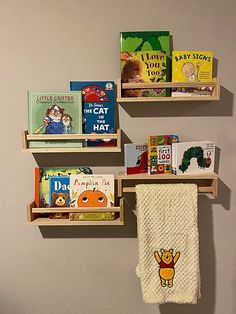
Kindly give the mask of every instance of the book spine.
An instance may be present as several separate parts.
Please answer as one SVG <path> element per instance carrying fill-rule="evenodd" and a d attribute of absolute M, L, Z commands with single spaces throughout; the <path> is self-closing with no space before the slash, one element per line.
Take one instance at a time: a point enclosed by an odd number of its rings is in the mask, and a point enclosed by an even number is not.
<path fill-rule="evenodd" d="M 35 167 L 35 196 L 34 198 L 36 207 L 40 207 L 40 169 L 39 167 Z"/>
<path fill-rule="evenodd" d="M 128 148 L 126 144 L 124 144 L 124 160 L 125 164 L 126 174 L 128 174 L 128 168 L 127 170 L 128 166 L 127 158 L 128 152 Z"/>
<path fill-rule="evenodd" d="M 172 174 L 178 175 L 177 174 L 177 145 L 178 144 L 174 143 L 172 145 Z"/>

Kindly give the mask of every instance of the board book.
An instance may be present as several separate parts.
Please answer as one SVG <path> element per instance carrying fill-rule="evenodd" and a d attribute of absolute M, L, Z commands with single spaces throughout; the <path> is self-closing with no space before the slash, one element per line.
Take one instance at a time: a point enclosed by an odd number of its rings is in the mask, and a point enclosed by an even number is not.
<path fill-rule="evenodd" d="M 124 144 L 125 160 L 126 175 L 132 174 L 143 173 L 147 173 L 148 165 L 148 147 L 147 143 L 137 144 L 132 143 L 130 144 Z"/>
<path fill-rule="evenodd" d="M 70 189 L 70 180 L 69 176 L 51 176 L 49 179 L 49 207 L 69 207 L 70 203 L 69 193 Z"/>
<path fill-rule="evenodd" d="M 81 92 L 39 92 L 29 91 L 28 96 L 28 110 L 29 114 L 28 118 L 29 134 L 35 134 L 33 135 L 42 134 L 75 134 L 82 133 L 82 107 Z M 64 141 L 29 141 L 29 147 L 81 147 L 82 145 L 81 141 L 77 140 L 68 140 Z"/>
<path fill-rule="evenodd" d="M 81 91 L 82 96 L 83 116 L 83 132 L 86 134 L 90 134 L 115 133 L 115 83 L 112 81 L 70 81 L 70 91 Z M 95 139 L 97 140 L 87 140 L 86 142 L 88 146 L 115 146 L 115 140 Z"/>
<path fill-rule="evenodd" d="M 208 141 L 201 141 L 197 142 L 192 142 L 172 143 L 172 173 L 176 175 L 192 174 L 209 173 L 214 172 L 215 152 L 215 146 L 214 142 Z"/>
<path fill-rule="evenodd" d="M 210 51 L 172 51 L 172 82 L 190 82 L 192 83 L 197 82 L 206 82 L 212 80 L 213 62 L 213 53 Z M 172 97 L 180 97 L 203 96 L 210 96 L 212 93 L 212 87 L 190 88 L 177 88 L 172 90 Z"/>
<path fill-rule="evenodd" d="M 123 52 L 149 51 L 166 51 L 166 81 L 170 81 L 171 79 L 171 36 L 169 31 L 132 31 L 128 32 L 120 32 L 120 49 L 121 57 Z M 166 88 L 166 96 L 170 96 L 170 90 Z M 122 55 L 125 57 L 125 54 Z"/>
<path fill-rule="evenodd" d="M 94 212 L 92 213 L 70 213 L 69 215 L 69 219 L 72 221 L 97 221 L 110 220 L 114 220 L 115 218 L 115 213 L 113 212 Z"/>
<path fill-rule="evenodd" d="M 35 170 L 35 203 L 36 207 L 49 207 L 49 181 L 50 177 L 66 176 L 70 176 L 72 174 L 91 174 L 92 170 L 88 167 L 36 167 Z"/>
<path fill-rule="evenodd" d="M 177 135 L 158 135 L 156 136 L 149 136 L 148 141 L 148 173 L 151 174 L 162 174 L 171 173 L 172 171 L 172 143 L 180 141 Z"/>
<path fill-rule="evenodd" d="M 166 51 L 137 51 L 135 52 L 126 52 L 121 53 L 121 58 L 120 62 L 121 70 L 121 83 L 143 83 L 166 82 Z M 159 96 L 163 97 L 166 96 L 166 89 L 160 88 L 150 89 L 144 88 L 142 89 L 128 89 L 124 91 L 126 97 L 154 97 Z M 124 54 L 126 56 L 124 59 Z"/>
<path fill-rule="evenodd" d="M 110 207 L 114 206 L 114 175 L 103 175 L 100 174 L 96 175 L 70 175 L 70 197 L 71 201 L 70 206 L 73 207 Z"/>

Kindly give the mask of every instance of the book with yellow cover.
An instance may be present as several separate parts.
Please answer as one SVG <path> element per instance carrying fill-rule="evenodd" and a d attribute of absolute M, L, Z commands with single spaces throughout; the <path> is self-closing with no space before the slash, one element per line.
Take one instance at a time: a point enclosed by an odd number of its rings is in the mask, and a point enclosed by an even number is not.
<path fill-rule="evenodd" d="M 190 83 L 199 82 L 206 82 L 212 80 L 213 58 L 213 53 L 210 51 L 172 51 L 172 82 L 192 82 Z M 202 96 L 211 95 L 212 89 L 211 87 L 191 88 L 180 88 L 172 90 L 172 97 L 185 96 Z"/>
<path fill-rule="evenodd" d="M 161 82 L 166 81 L 166 51 L 136 51 L 134 52 L 121 52 L 120 56 L 121 74 L 121 83 L 142 83 Z M 152 88 L 150 89 L 144 88 L 140 89 L 130 89 L 124 90 L 124 97 L 151 97 L 166 96 L 166 90 L 162 88 Z"/>

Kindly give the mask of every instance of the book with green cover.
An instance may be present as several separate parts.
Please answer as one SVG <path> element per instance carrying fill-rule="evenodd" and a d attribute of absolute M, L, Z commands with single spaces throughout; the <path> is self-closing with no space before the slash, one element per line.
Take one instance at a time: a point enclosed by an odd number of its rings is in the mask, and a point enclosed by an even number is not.
<path fill-rule="evenodd" d="M 169 31 L 133 31 L 129 32 L 120 32 L 120 52 L 124 52 L 147 51 L 155 51 L 157 50 L 166 52 L 167 72 L 166 77 L 167 81 L 170 81 L 170 73 L 171 43 L 171 37 Z"/>
<path fill-rule="evenodd" d="M 126 52 L 126 60 L 121 59 L 121 83 L 145 83 L 166 82 L 166 51 L 136 51 L 134 52 Z M 129 89 L 124 91 L 124 97 L 155 97 L 160 96 L 164 97 L 166 94 L 166 90 L 163 88 L 144 88 L 140 89 Z"/>
<path fill-rule="evenodd" d="M 29 91 L 28 97 L 29 114 L 28 118 L 29 134 L 73 134 L 82 133 L 82 105 L 81 92 L 77 91 L 53 92 L 37 92 Z M 45 141 L 30 141 L 29 147 L 82 147 L 81 141 L 77 140 L 52 141 L 47 140 Z"/>

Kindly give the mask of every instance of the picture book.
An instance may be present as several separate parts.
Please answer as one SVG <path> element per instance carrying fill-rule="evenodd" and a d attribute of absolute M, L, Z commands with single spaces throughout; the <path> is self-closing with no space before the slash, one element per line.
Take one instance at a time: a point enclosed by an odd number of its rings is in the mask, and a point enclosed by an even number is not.
<path fill-rule="evenodd" d="M 105 133 L 115 133 L 115 83 L 112 81 L 70 81 L 70 87 L 71 91 L 81 91 L 82 95 L 83 117 L 83 132 L 86 134 L 91 134 L 96 133 L 100 134 Z M 115 140 L 96 139 L 98 140 L 87 140 L 86 142 L 88 146 L 115 146 Z"/>
<path fill-rule="evenodd" d="M 114 175 L 103 175 L 100 174 L 96 175 L 70 175 L 70 197 L 71 201 L 70 206 L 73 207 L 110 207 L 114 206 Z"/>
<path fill-rule="evenodd" d="M 134 52 L 121 52 L 121 82 L 124 83 L 148 83 L 161 82 L 166 81 L 166 51 L 138 51 Z M 142 89 L 124 89 L 123 93 L 125 97 L 153 97 L 160 96 L 164 97 L 166 94 L 166 89 L 160 88 L 150 89 L 144 88 Z"/>
<path fill-rule="evenodd" d="M 71 176 L 69 175 L 76 174 L 92 174 L 92 170 L 88 167 L 36 167 L 35 170 L 35 203 L 36 207 L 49 207 L 49 181 L 50 177 Z"/>
<path fill-rule="evenodd" d="M 197 82 L 206 82 L 212 80 L 213 62 L 213 53 L 210 51 L 172 51 L 172 82 L 190 82 L 192 83 Z M 206 96 L 212 94 L 212 87 L 191 88 L 188 87 L 184 88 L 177 88 L 172 90 L 172 97 L 180 97 L 187 96 L 185 97 L 196 96 Z"/>
<path fill-rule="evenodd" d="M 114 220 L 115 218 L 115 213 L 113 212 L 91 212 L 89 213 L 70 213 L 69 215 L 69 219 L 72 221 L 97 221 L 110 220 Z"/>
<path fill-rule="evenodd" d="M 147 143 L 140 144 L 136 144 L 132 143 L 130 144 L 124 144 L 125 161 L 126 173 L 127 175 L 132 174 L 143 173 L 147 173 L 148 167 L 148 147 Z"/>
<path fill-rule="evenodd" d="M 28 95 L 28 105 L 29 115 L 28 119 L 29 129 L 29 134 L 71 134 L 82 133 L 82 109 L 81 92 L 36 92 L 30 91 Z M 82 145 L 81 141 L 77 140 L 55 141 L 50 141 L 30 141 L 29 147 L 81 147 Z"/>
<path fill-rule="evenodd" d="M 169 31 L 132 31 L 130 32 L 120 32 L 120 51 L 121 55 L 125 58 L 125 54 L 121 54 L 124 52 L 149 51 L 166 51 L 166 81 L 170 81 L 171 79 L 171 36 Z M 170 90 L 166 88 L 166 95 L 170 97 Z"/>
<path fill-rule="evenodd" d="M 69 195 L 70 185 L 70 180 L 69 176 L 51 176 L 49 179 L 49 207 L 69 207 L 70 201 Z"/>
<path fill-rule="evenodd" d="M 172 173 L 176 175 L 187 174 L 191 174 L 210 173 L 214 172 L 215 152 L 215 146 L 214 142 L 208 141 L 201 141 L 197 142 L 192 142 L 172 143 Z"/>
<path fill-rule="evenodd" d="M 151 174 L 162 174 L 171 173 L 172 171 L 171 164 L 172 166 L 172 144 L 179 141 L 179 139 L 177 135 L 160 135 L 156 136 L 149 136 L 148 141 L 148 173 Z"/>

